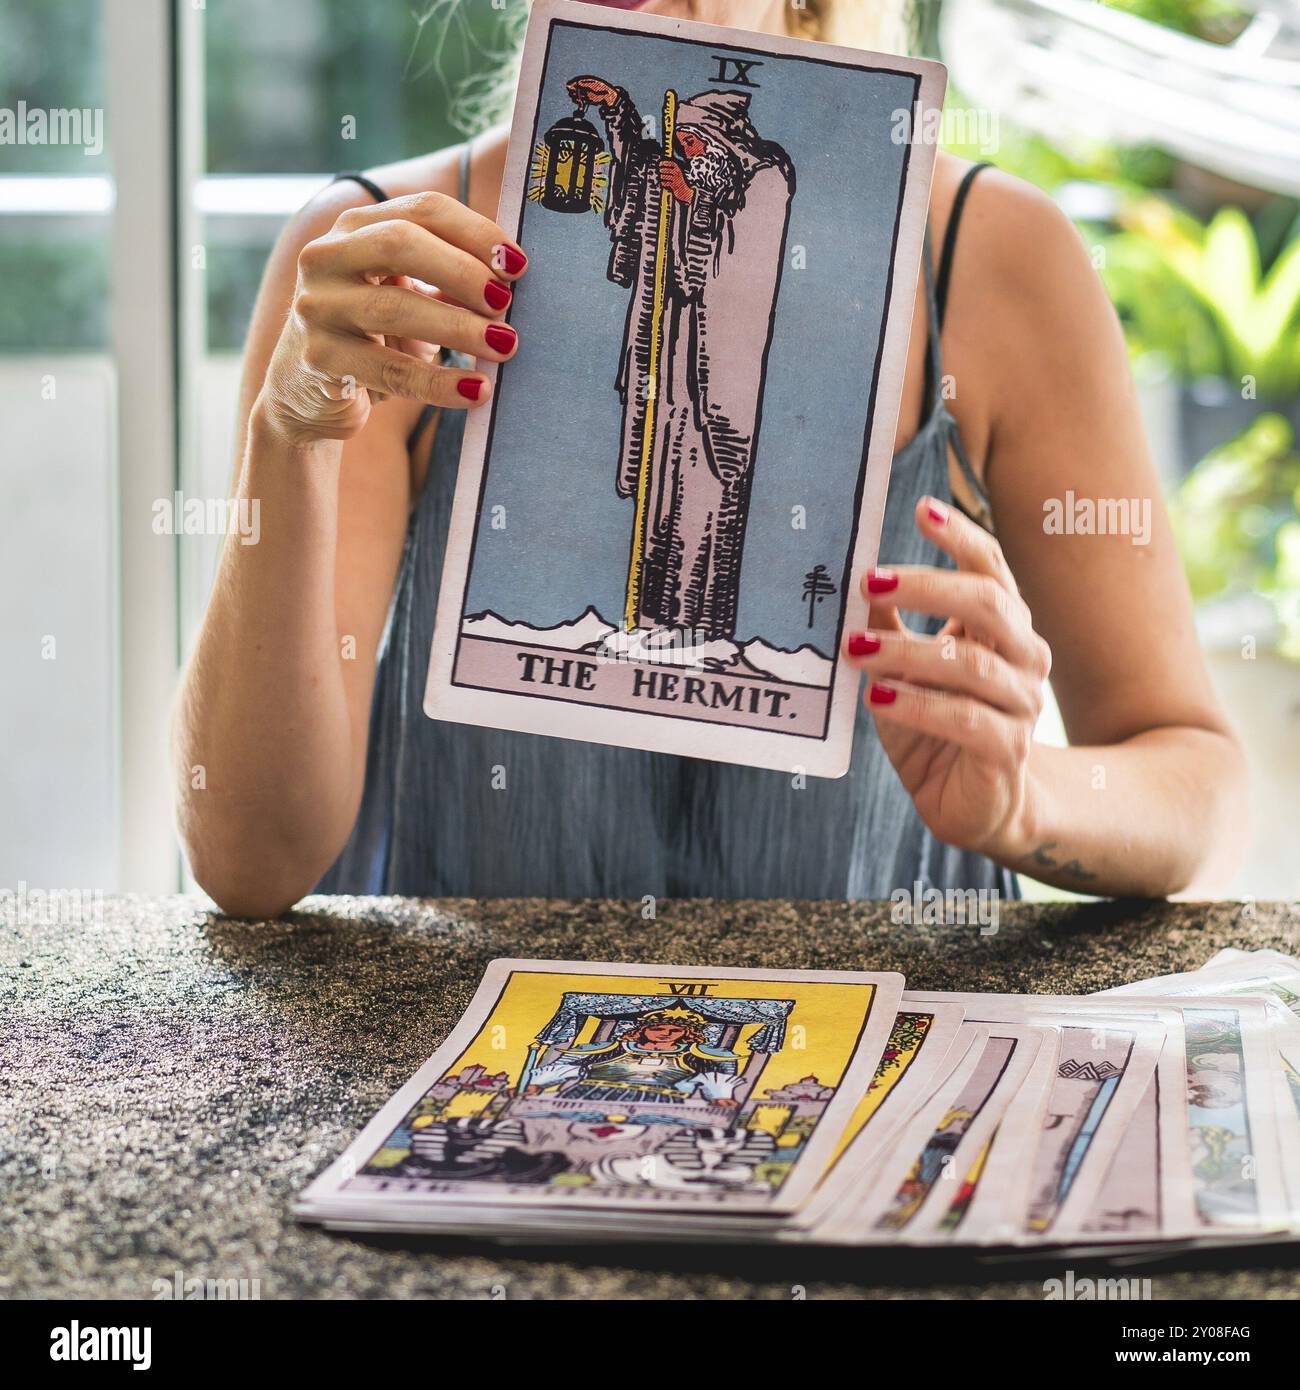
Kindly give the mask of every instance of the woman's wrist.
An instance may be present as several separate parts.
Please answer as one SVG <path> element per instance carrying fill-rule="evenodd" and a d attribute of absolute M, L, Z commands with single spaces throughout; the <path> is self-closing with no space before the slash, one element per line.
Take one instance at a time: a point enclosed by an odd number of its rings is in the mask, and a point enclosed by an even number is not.
<path fill-rule="evenodd" d="M 299 554 L 304 544 L 321 543 L 332 551 L 336 538 L 338 497 L 342 457 L 342 442 L 329 439 L 296 441 L 282 426 L 260 397 L 249 414 L 246 444 L 235 494 L 259 509 L 262 537 L 268 544 L 258 547 L 269 555 L 288 543 Z"/>
<path fill-rule="evenodd" d="M 1021 797 L 983 851 L 989 857 L 1010 868 L 1021 869 L 1033 858 L 1044 842 L 1052 838 L 1051 826 L 1054 822 L 1052 780 L 1044 775 L 1042 763 L 1051 750 L 1035 742 L 1032 748 L 1025 771 Z"/>
<path fill-rule="evenodd" d="M 1096 813 L 1086 804 L 1092 771 L 1080 748 L 1061 748 L 1035 742 L 1030 752 L 1020 804 L 1006 822 L 994 845 L 984 851 L 992 858 L 1011 869 L 1077 893 L 1091 894 L 1106 891 L 1146 891 L 1137 880 L 1110 880 L 1115 866 L 1104 848 L 1105 826 L 1090 818 Z"/>
<path fill-rule="evenodd" d="M 293 427 L 263 391 L 256 399 L 249 416 L 248 443 L 250 456 L 258 460 L 271 456 L 290 462 L 317 464 L 341 461 L 342 441 L 326 437 L 307 437 Z"/>

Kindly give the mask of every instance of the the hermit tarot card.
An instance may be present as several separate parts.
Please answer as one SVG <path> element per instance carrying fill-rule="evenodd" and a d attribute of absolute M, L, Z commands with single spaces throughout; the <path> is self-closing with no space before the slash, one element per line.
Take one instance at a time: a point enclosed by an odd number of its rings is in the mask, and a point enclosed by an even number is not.
<path fill-rule="evenodd" d="M 307 1218 L 326 1219 L 341 1212 L 402 1218 L 441 1205 L 487 1204 L 774 1214 L 791 1211 L 815 1185 L 858 1101 L 869 1086 L 894 1022 L 903 982 L 897 974 L 726 969 L 512 960 L 493 962 L 469 1008 L 445 1044 L 371 1121 L 340 1161 L 310 1187 L 298 1209 Z"/>
<path fill-rule="evenodd" d="M 508 365 L 482 364 L 495 389 L 490 404 L 467 420 L 424 707 L 435 718 L 827 776 L 843 775 L 849 761 L 859 673 L 839 658 L 845 626 L 866 624 L 857 578 L 876 559 L 918 273 L 944 76 L 941 65 L 552 0 L 536 0 L 530 21 L 498 218 L 531 258 L 510 309 L 521 349 Z"/>

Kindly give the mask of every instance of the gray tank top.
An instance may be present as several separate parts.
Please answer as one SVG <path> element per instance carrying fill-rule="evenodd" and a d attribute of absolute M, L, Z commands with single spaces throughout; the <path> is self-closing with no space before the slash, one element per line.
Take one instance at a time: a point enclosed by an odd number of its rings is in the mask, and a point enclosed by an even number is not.
<path fill-rule="evenodd" d="M 451 410 L 438 419 L 426 481 L 412 513 L 379 658 L 370 723 L 363 800 L 350 840 L 317 889 L 324 893 L 435 896 L 886 898 L 919 882 L 926 887 L 996 889 L 1006 899 L 1020 896 L 1016 876 L 982 856 L 947 847 L 924 826 L 880 745 L 869 713 L 858 703 L 851 769 L 842 779 L 795 779 L 784 773 L 431 720 L 422 713 L 423 694 L 465 416 Z M 918 433 L 893 460 L 880 552 L 883 563 L 952 565 L 917 533 L 913 504 L 924 494 L 950 500 L 949 448 L 987 519 L 987 501 L 943 399 L 939 338 L 958 221 L 975 167 L 968 175 L 953 206 L 936 284 L 927 242 L 924 271 L 928 298 L 927 411 Z M 462 160 L 462 199 L 467 199 L 468 150 Z M 411 440 L 421 439 L 432 411 L 423 414 Z M 383 190 L 358 178 L 381 201 Z"/>

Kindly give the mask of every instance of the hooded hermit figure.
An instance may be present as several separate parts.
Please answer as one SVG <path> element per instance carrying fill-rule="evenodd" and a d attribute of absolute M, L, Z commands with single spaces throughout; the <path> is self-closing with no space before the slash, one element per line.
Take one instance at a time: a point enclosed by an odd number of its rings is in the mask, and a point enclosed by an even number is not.
<path fill-rule="evenodd" d="M 632 291 L 617 382 L 624 413 L 616 484 L 619 496 L 636 497 L 646 442 L 661 190 L 672 192 L 651 447 L 647 456 L 644 534 L 632 567 L 639 573 L 634 624 L 653 645 L 735 638 L 742 548 L 761 410 L 763 382 L 777 299 L 789 209 L 795 187 L 794 168 L 782 147 L 759 137 L 748 116 L 750 93 L 709 90 L 678 104 L 673 144 L 685 162 L 666 158 L 625 91 L 591 76 L 570 83 L 574 100 L 597 105 L 606 126 L 611 156 L 606 220 L 614 240 L 608 277 Z"/>

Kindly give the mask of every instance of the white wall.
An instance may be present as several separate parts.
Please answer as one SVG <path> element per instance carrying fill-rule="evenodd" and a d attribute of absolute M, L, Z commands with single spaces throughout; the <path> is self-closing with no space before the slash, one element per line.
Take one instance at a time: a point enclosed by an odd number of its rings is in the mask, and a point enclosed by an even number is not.
<path fill-rule="evenodd" d="M 0 887 L 112 889 L 117 888 L 118 777 L 116 763 L 117 686 L 116 488 L 113 456 L 115 381 L 108 357 L 0 358 L 0 398 L 5 415 L 0 447 L 4 502 L 0 509 L 0 780 Z"/>

